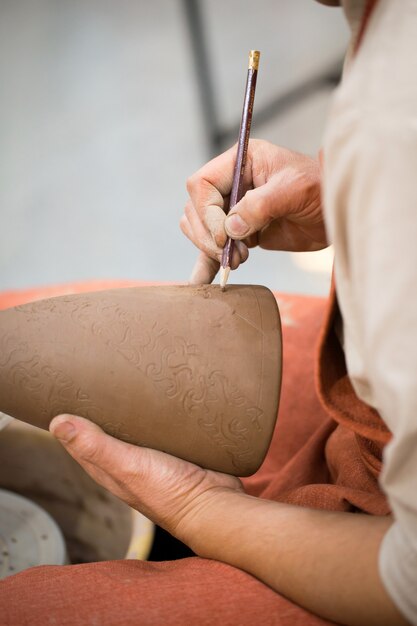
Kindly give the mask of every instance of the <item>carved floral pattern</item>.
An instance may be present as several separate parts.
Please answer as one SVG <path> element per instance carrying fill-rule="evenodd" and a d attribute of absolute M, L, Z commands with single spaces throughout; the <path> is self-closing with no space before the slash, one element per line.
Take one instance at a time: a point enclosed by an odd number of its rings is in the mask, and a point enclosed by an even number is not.
<path fill-rule="evenodd" d="M 98 338 L 112 351 L 118 354 L 134 368 L 150 379 L 160 393 L 179 404 L 184 415 L 197 424 L 217 445 L 222 447 L 230 457 L 235 468 L 243 473 L 251 463 L 253 453 L 250 440 L 255 432 L 262 430 L 263 411 L 246 398 L 239 388 L 231 382 L 226 374 L 218 369 L 210 371 L 204 356 L 197 345 L 189 342 L 183 337 L 170 335 L 168 328 L 160 326 L 157 321 L 147 328 L 140 314 L 123 309 L 117 302 L 89 299 L 81 295 L 59 299 L 61 304 L 65 300 L 72 321 Z M 70 403 L 72 410 L 99 423 L 102 412 L 91 401 L 90 397 L 67 375 L 43 363 L 38 356 L 24 357 L 29 353 L 27 344 L 18 341 L 16 336 L 1 336 L 0 353 L 0 369 L 6 368 L 11 358 L 15 362 L 9 370 L 10 382 L 19 387 L 23 387 L 42 400 L 42 416 L 52 417 Z M 37 321 L 51 313 L 56 315 L 56 301 L 51 299 L 15 308 Z M 106 431 L 122 439 L 130 440 L 123 422 L 116 424 L 107 422 L 102 425 Z"/>

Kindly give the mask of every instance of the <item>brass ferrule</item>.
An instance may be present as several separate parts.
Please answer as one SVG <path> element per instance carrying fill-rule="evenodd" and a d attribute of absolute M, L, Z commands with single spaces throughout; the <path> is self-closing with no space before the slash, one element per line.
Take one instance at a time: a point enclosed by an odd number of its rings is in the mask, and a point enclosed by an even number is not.
<path fill-rule="evenodd" d="M 249 64 L 248 68 L 254 70 L 258 70 L 259 65 L 260 53 L 260 52 L 255 50 L 251 50 L 249 54 Z"/>

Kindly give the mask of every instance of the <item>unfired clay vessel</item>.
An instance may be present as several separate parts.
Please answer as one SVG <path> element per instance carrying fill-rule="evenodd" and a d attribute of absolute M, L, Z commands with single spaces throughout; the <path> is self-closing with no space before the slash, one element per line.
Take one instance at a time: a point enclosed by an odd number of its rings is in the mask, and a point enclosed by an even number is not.
<path fill-rule="evenodd" d="M 253 474 L 263 461 L 270 442 L 277 414 L 281 377 L 281 330 L 276 300 L 268 289 L 258 286 L 229 286 L 223 293 L 218 286 L 169 286 L 121 289 L 47 299 L 0 312 L 0 411 L 39 427 L 47 429 L 52 418 L 61 413 L 70 413 L 86 417 L 114 436 L 131 443 L 158 449 L 208 468 L 241 476 Z"/>

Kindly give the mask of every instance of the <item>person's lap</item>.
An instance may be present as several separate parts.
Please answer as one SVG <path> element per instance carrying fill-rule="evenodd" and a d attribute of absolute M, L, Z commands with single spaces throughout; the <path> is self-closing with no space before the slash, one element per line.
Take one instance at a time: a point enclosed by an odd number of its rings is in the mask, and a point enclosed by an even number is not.
<path fill-rule="evenodd" d="M 111 625 L 136 626 L 140 624 L 200 624 L 211 624 L 218 620 L 223 624 L 246 626 L 273 624 L 285 626 L 317 626 L 330 623 L 318 618 L 291 603 L 246 573 L 222 563 L 195 557 L 176 561 L 158 563 L 134 561 L 118 561 L 69 566 L 46 566 L 34 568 L 5 580 L 0 587 L 0 606 L 2 622 L 5 626 L 58 624 L 64 626 Z"/>

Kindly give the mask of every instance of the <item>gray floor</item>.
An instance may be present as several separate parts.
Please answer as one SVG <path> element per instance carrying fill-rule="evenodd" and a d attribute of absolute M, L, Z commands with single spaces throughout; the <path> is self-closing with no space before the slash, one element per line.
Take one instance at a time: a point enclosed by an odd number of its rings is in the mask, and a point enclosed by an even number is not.
<path fill-rule="evenodd" d="M 0 290 L 91 278 L 135 278 L 186 281 L 197 253 L 179 231 L 178 224 L 186 198 L 185 178 L 204 163 L 208 155 L 186 20 L 180 0 L 121 0 L 114 2 L 99 0 L 0 0 L 0 148 Z M 262 55 L 255 109 L 285 90 L 342 56 L 348 34 L 340 10 L 323 7 L 310 0 L 259 0 L 255 3 L 238 0 L 206 0 L 202 3 L 210 56 L 214 71 L 219 114 L 226 125 L 240 118 L 248 49 L 259 48 Z M 272 253 L 254 251 L 246 265 L 234 273 L 232 281 L 262 283 L 279 290 L 306 293 L 325 293 L 328 287 L 328 258 Z M 254 129 L 253 135 L 312 154 L 319 148 L 330 97 L 330 90 L 322 90 L 292 108 L 288 113 Z"/>

